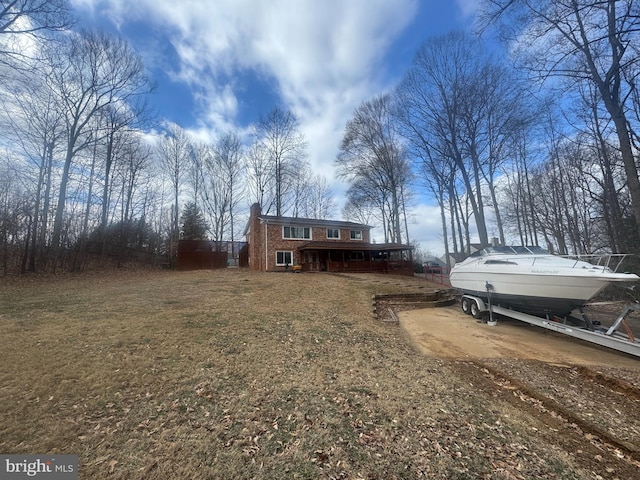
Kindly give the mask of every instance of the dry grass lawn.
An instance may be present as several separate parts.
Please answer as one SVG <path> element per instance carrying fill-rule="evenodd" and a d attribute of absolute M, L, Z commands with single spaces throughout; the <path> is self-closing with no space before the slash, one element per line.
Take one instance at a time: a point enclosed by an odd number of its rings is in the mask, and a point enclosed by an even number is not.
<path fill-rule="evenodd" d="M 400 279 L 373 277 L 358 280 L 324 274 L 261 274 L 244 271 L 188 272 L 157 271 L 42 279 L 36 278 L 0 284 L 0 453 L 78 453 L 81 479 L 361 478 L 366 479 L 421 478 L 559 478 L 568 479 L 607 478 L 606 472 L 585 471 L 560 447 L 537 441 L 535 433 L 541 427 L 513 407 L 476 394 L 473 385 L 456 376 L 452 361 L 419 355 L 397 325 L 378 322 L 371 317 L 371 294 L 407 290 Z"/>

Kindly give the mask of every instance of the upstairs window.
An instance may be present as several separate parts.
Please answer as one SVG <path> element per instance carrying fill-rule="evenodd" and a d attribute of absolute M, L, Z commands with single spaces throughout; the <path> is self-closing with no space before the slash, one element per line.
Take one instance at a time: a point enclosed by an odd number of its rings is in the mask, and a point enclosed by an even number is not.
<path fill-rule="evenodd" d="M 326 235 L 328 239 L 339 239 L 340 237 L 340 233 L 339 229 L 337 229 L 327 228 Z"/>
<path fill-rule="evenodd" d="M 350 233 L 350 239 L 353 240 L 362 240 L 362 231 L 360 230 L 351 230 Z"/>
<path fill-rule="evenodd" d="M 311 239 L 311 229 L 308 227 L 304 227 L 285 226 L 283 229 L 283 239 Z"/>

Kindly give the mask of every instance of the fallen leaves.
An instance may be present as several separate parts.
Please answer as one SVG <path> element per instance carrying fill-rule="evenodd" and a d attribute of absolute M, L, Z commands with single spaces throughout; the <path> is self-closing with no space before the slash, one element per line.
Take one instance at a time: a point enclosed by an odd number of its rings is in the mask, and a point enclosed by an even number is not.
<path fill-rule="evenodd" d="M 488 478 L 556 478 L 561 470 L 567 479 L 589 476 L 574 456 L 586 456 L 592 442 L 584 441 L 585 453 L 568 452 L 552 442 L 548 445 L 535 440 L 550 429 L 498 400 L 495 392 L 502 392 L 540 410 L 540 406 L 512 384 L 496 385 L 491 395 L 480 392 L 475 378 L 462 378 L 450 362 L 418 355 L 397 326 L 373 321 L 369 308 L 371 296 L 383 283 L 326 275 L 260 275 L 239 271 L 234 273 L 202 272 L 138 276 L 134 282 L 121 277 L 95 285 L 72 285 L 82 293 L 60 298 L 59 315 L 49 311 L 48 321 L 33 325 L 26 333 L 19 328 L 7 328 L 3 362 L 10 367 L 0 371 L 3 399 L 0 410 L 3 419 L 30 418 L 30 425 L 3 423 L 2 450 L 44 450 L 63 447 L 79 454 L 84 478 L 150 479 L 179 478 Z M 557 384 L 553 379 L 576 382 L 576 372 L 522 370 L 543 385 L 553 384 L 553 395 L 571 402 L 571 383 Z M 27 386 L 24 381 L 54 365 L 64 365 L 75 381 L 64 383 L 44 372 Z M 609 479 L 612 460 L 603 452 L 593 471 Z M 36 304 L 46 284 L 20 293 Z M 383 284 L 390 290 L 408 289 L 405 279 Z M 612 415 L 626 414 L 622 399 L 613 402 Z M 31 338 L 47 338 L 47 355 Z M 580 404 L 587 408 L 592 399 L 584 398 Z M 175 300 L 167 304 L 165 291 Z"/>

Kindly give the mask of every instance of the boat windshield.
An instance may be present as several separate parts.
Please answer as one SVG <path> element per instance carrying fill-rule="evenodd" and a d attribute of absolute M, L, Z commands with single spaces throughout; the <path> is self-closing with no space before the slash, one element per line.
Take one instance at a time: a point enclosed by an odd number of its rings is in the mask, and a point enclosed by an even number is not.
<path fill-rule="evenodd" d="M 548 251 L 538 246 L 520 246 L 516 247 L 512 247 L 517 252 L 515 253 L 524 254 L 541 254 L 548 255 L 549 253 Z"/>
<path fill-rule="evenodd" d="M 481 257 L 486 255 L 501 254 L 534 255 L 549 254 L 546 250 L 538 246 L 491 246 L 475 252 L 470 255 L 470 257 Z"/>

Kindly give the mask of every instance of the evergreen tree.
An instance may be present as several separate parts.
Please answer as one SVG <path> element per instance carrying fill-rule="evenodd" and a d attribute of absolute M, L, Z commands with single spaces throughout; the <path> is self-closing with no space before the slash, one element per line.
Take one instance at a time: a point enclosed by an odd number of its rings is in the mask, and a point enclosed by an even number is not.
<path fill-rule="evenodd" d="M 206 233 L 208 229 L 208 226 L 198 205 L 194 202 L 189 202 L 185 207 L 182 213 L 181 218 L 182 229 L 181 230 L 181 238 L 188 240 L 206 240 Z"/>

